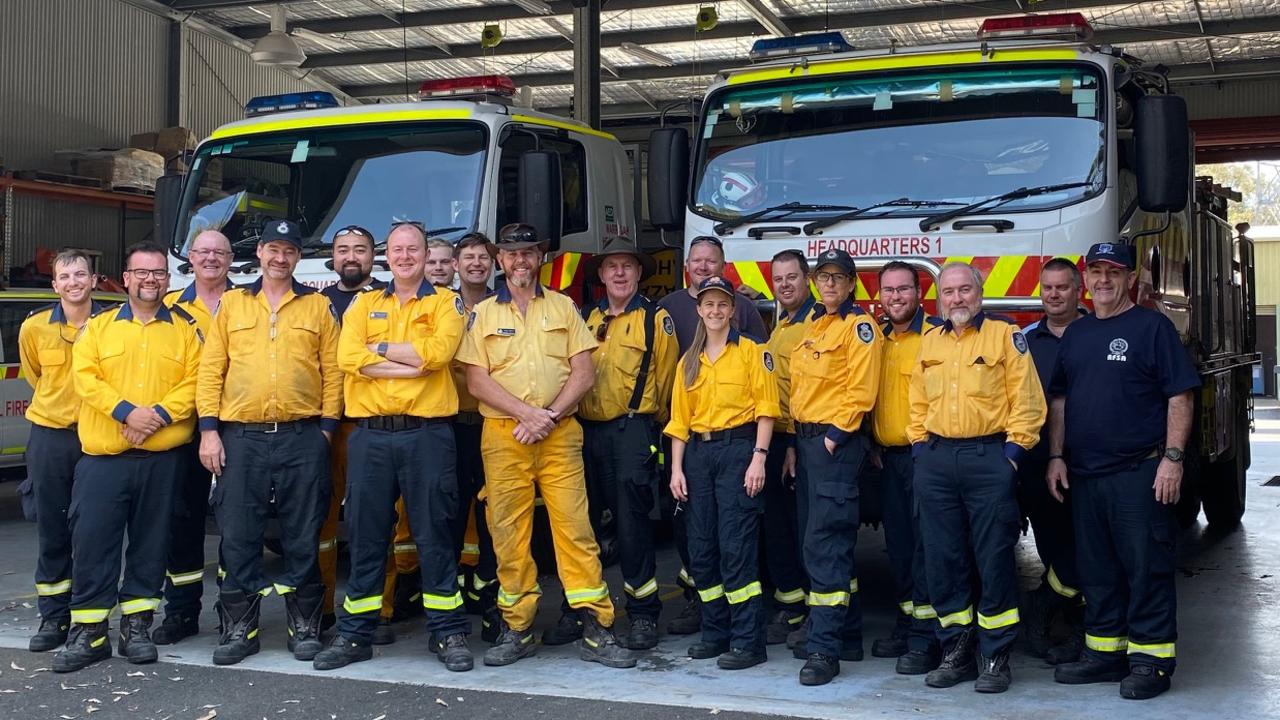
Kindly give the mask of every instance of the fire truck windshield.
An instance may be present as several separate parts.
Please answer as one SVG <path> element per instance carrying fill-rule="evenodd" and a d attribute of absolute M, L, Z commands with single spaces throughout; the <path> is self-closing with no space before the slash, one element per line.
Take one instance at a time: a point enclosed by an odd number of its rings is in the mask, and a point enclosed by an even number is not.
<path fill-rule="evenodd" d="M 237 259 L 252 258 L 262 230 L 273 220 L 288 219 L 298 223 L 304 234 L 304 256 L 328 256 L 333 231 L 354 224 L 370 230 L 381 244 L 394 221 L 416 221 L 446 238 L 456 239 L 475 226 L 488 134 L 483 124 L 468 122 L 432 122 L 423 124 L 300 129 L 277 133 L 241 136 L 204 144 L 194 159 L 181 204 L 174 249 L 181 257 L 199 231 L 218 228 L 231 239 Z"/>
<path fill-rule="evenodd" d="M 790 202 L 808 207 L 839 206 L 866 207 L 898 198 L 928 199 L 936 204 L 962 205 L 1024 187 L 1082 184 L 1059 191 L 1020 198 L 1001 205 L 1001 213 L 1062 207 L 1099 192 L 1105 184 L 1105 100 L 1098 71 L 1086 66 L 1004 66 L 907 72 L 891 75 L 844 75 L 757 85 L 728 85 L 708 98 L 697 155 L 692 209 L 722 222 Z M 883 208 L 885 215 L 929 215 L 937 209 L 904 203 Z M 794 214 L 811 217 L 836 214 L 832 209 L 801 209 Z"/>

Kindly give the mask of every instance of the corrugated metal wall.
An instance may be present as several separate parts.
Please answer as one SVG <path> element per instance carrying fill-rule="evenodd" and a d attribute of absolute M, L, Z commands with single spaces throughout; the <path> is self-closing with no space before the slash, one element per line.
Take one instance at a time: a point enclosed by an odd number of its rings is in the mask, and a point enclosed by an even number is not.
<path fill-rule="evenodd" d="M 1255 242 L 1255 282 L 1257 290 L 1257 303 L 1258 307 L 1280 305 L 1280 242 Z"/>
<path fill-rule="evenodd" d="M 256 64 L 244 51 L 198 31 L 188 30 L 183 33 L 186 49 L 185 89 L 187 93 L 187 111 L 183 123 L 202 139 L 219 125 L 243 118 L 243 107 L 253 96 L 311 90 L 315 87 L 276 68 Z"/>
<path fill-rule="evenodd" d="M 50 168 L 54 149 L 94 147 L 120 147 L 131 134 L 162 126 L 165 118 L 165 78 L 168 20 L 115 0 L 3 0 L 0 4 L 0 154 L 7 169 Z"/>
<path fill-rule="evenodd" d="M 1194 120 L 1280 115 L 1280 83 L 1273 79 L 1236 80 L 1215 84 L 1202 84 L 1182 86 L 1175 86 L 1175 92 L 1187 99 L 1190 118 Z"/>
<path fill-rule="evenodd" d="M 34 260 L 38 248 L 44 247 L 56 250 L 66 246 L 72 246 L 100 254 L 98 271 L 114 278 L 119 278 L 122 270 L 121 253 L 125 246 L 149 237 L 152 230 L 152 217 L 150 211 L 122 210 L 117 207 L 56 199 L 16 191 L 13 196 L 12 241 L 7 249 L 10 254 L 5 260 L 10 268 L 20 268 Z"/>

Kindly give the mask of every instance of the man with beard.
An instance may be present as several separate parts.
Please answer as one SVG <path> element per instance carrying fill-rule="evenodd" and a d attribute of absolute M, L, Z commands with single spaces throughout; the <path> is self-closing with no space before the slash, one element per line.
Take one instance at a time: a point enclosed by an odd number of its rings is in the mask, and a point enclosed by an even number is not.
<path fill-rule="evenodd" d="M 470 327 L 456 358 L 467 365 L 468 388 L 479 399 L 485 419 L 482 434 L 489 523 L 498 560 L 499 598 L 505 628 L 496 644 L 485 653 L 485 665 L 508 665 L 537 652 L 532 627 L 541 593 L 531 550 L 535 491 L 541 495 L 549 517 L 559 575 L 570 606 L 580 611 L 583 624 L 580 658 L 613 667 L 635 667 L 636 659 L 618 644 L 613 632 L 614 608 L 602 576 L 598 548 L 587 513 L 582 452 L 583 433 L 573 414 L 594 379 L 590 352 L 598 347 L 570 298 L 539 286 L 538 275 L 545 244 L 531 225 L 509 224 L 500 230 L 497 249 L 506 280 L 494 296 L 479 303 L 469 319 Z"/>
<path fill-rule="evenodd" d="M 944 653 L 940 666 L 926 675 L 926 685 L 943 688 L 976 678 L 975 691 L 1000 694 L 1012 684 L 1008 658 L 1019 624 L 1017 581 L 1014 554 L 1020 526 L 1014 480 L 1017 464 L 1037 442 L 1047 407 L 1024 337 L 1010 320 L 983 312 L 981 272 L 966 263 L 945 264 L 938 278 L 938 303 L 946 322 L 925 332 L 909 385 L 910 419 L 907 434 L 915 461 L 915 484 L 924 548 L 928 595 L 939 621 L 938 637 Z M 973 553 L 982 587 L 975 621 L 971 582 Z M 975 663 L 975 638 L 980 657 Z"/>
<path fill-rule="evenodd" d="M 483 417 L 479 411 L 479 402 L 468 390 L 466 379 L 466 364 L 456 361 L 451 366 L 459 399 L 459 410 L 454 423 L 460 503 L 460 511 L 454 521 L 453 535 L 458 553 L 475 552 L 477 563 L 465 592 L 468 600 L 477 607 L 481 615 L 481 639 L 491 643 L 496 641 L 501 630 L 501 615 L 497 607 L 497 562 L 484 511 L 485 505 L 478 497 L 485 484 L 481 444 Z M 477 232 L 464 235 L 455 248 L 454 266 L 459 280 L 459 291 L 468 318 L 479 303 L 492 294 L 489 284 L 493 274 L 495 248 L 486 235 Z M 477 543 L 473 549 L 464 546 L 469 520 L 474 517 Z"/>
<path fill-rule="evenodd" d="M 187 477 L 180 485 L 170 526 L 164 620 L 151 637 L 156 645 L 172 644 L 199 633 L 198 620 L 202 608 L 205 528 L 212 475 L 201 466 L 198 455 L 199 440 L 195 437 L 187 448 Z M 168 293 L 163 300 L 168 307 L 180 307 L 194 318 L 201 333 L 207 336 L 225 291 L 235 286 L 227 278 L 233 255 L 229 238 L 215 230 L 208 230 L 197 234 L 187 254 L 194 272 L 194 282 L 182 290 Z"/>
<path fill-rule="evenodd" d="M 420 588 L 433 650 L 450 671 L 472 670 L 473 662 L 466 638 L 469 625 L 457 583 L 457 555 L 453 547 L 450 520 L 459 514 L 451 419 L 458 409 L 452 374 L 447 371 L 463 332 L 465 310 L 461 298 L 448 289 L 436 289 L 422 274 L 427 255 L 426 239 L 420 228 L 403 224 L 392 229 L 385 246 L 394 281 L 385 290 L 365 293 L 354 300 L 345 316 L 338 347 L 338 363 L 344 374 L 345 411 L 358 425 L 349 442 L 350 478 L 347 506 L 351 569 L 338 636 L 313 660 L 316 670 L 329 670 L 372 658 L 371 640 L 383 602 L 381 593 L 388 541 L 396 521 L 398 496 L 400 518 L 412 526 L 412 540 L 423 563 Z"/>
<path fill-rule="evenodd" d="M 679 352 L 682 356 L 692 342 L 699 320 L 697 309 L 697 288 L 708 278 L 722 276 L 726 265 L 722 240 L 713 236 L 698 236 L 691 240 L 684 265 L 688 281 L 687 290 L 671 292 L 659 300 L 659 306 L 670 315 L 674 324 Z M 682 563 L 677 579 L 687 603 L 678 616 L 668 624 L 667 631 L 673 634 L 690 634 L 699 632 L 701 625 L 701 608 L 694 581 L 688 573 L 689 559 L 683 513 L 676 513 L 674 524 L 675 543 Z M 734 307 L 733 328 L 753 339 L 764 341 L 767 335 L 760 315 L 753 302 L 737 302 Z M 664 436 L 663 441 L 666 457 L 670 457 L 670 439 Z"/>
<path fill-rule="evenodd" d="M 427 280 L 437 287 L 448 287 L 452 284 L 455 272 L 454 259 L 454 246 L 449 242 L 441 238 L 432 238 L 427 241 L 427 256 L 425 264 L 424 273 Z"/>
<path fill-rule="evenodd" d="M 904 261 L 890 261 L 879 272 L 880 301 L 888 319 L 882 327 L 885 342 L 879 392 L 872 418 L 876 448 L 871 457 L 872 463 L 881 469 L 882 505 L 885 542 L 900 612 L 890 637 L 875 640 L 871 654 L 876 657 L 897 657 L 896 672 L 909 675 L 925 674 L 938 666 L 940 654 L 936 637 L 936 614 L 928 599 L 924 554 L 913 483 L 914 469 L 907 429 L 910 422 L 909 394 L 911 375 L 925 332 L 943 324 L 942 320 L 926 314 L 921 306 L 921 288 L 917 271 Z"/>
<path fill-rule="evenodd" d="M 72 382 L 72 347 L 85 325 L 102 308 L 90 298 L 95 283 L 89 257 L 79 250 L 64 250 L 54 258 L 52 286 L 60 300 L 30 313 L 19 329 L 18 341 L 22 375 L 33 388 L 33 397 L 24 415 L 32 423 L 26 450 L 27 467 L 36 503 L 38 548 L 35 581 L 41 625 L 28 644 L 31 652 L 45 652 L 60 646 L 66 639 L 70 623 L 70 603 L 72 586 L 72 536 L 68 516 L 76 464 L 82 455 L 80 441 L 76 431 L 81 402 Z"/>
<path fill-rule="evenodd" d="M 1030 593 L 1022 620 L 1026 640 L 1031 653 L 1053 665 L 1076 661 L 1083 646 L 1083 608 L 1076 563 L 1070 504 L 1064 506 L 1051 499 L 1045 480 L 1049 457 L 1048 433 L 1042 433 L 1040 440 L 1020 465 L 1018 473 L 1019 502 L 1023 513 L 1030 521 L 1038 554 L 1045 568 L 1040 586 Z M 1040 294 L 1045 316 L 1024 331 L 1042 387 L 1047 392 L 1063 334 L 1072 323 L 1085 315 L 1079 304 L 1081 293 L 1081 274 L 1076 264 L 1063 258 L 1055 258 L 1045 263 L 1040 275 Z M 1066 614 L 1072 633 L 1066 642 L 1052 647 L 1050 631 L 1054 616 L 1060 613 Z"/>
<path fill-rule="evenodd" d="M 128 303 L 90 319 L 73 350 L 74 387 L 81 400 L 77 429 L 84 455 L 77 463 L 70 504 L 73 566 L 70 630 L 66 647 L 52 660 L 54 672 L 73 672 L 112 655 L 107 637 L 109 615 L 118 603 L 121 613 L 119 653 L 133 664 L 154 662 L 159 655 L 148 634 L 163 588 L 169 525 L 176 485 L 184 479 L 182 446 L 190 441 L 193 432 L 196 378 L 201 356 L 200 339 L 195 319 L 179 308 L 171 310 L 162 303 L 168 284 L 168 256 L 165 247 L 147 241 L 130 246 L 124 256 Z M 123 579 L 119 562 L 127 533 L 128 540 Z"/>
<path fill-rule="evenodd" d="M 219 478 L 213 500 L 222 534 L 222 550 L 227 573 L 218 599 L 222 633 L 212 657 L 216 665 L 234 664 L 259 651 L 260 602 L 274 588 L 284 598 L 288 620 L 288 647 L 296 659 L 310 661 L 323 647 L 318 635 L 324 590 L 317 571 L 318 537 L 332 491 L 328 465 L 329 443 L 341 415 L 341 374 L 336 365 L 337 325 L 335 312 L 326 297 L 292 278 L 304 245 L 299 227 L 289 220 L 271 220 L 261 234 L 257 251 L 263 274 L 255 283 L 228 292 L 216 317 L 200 366 L 197 396 L 202 464 Z M 274 497 L 282 534 L 285 567 L 273 585 L 263 572 L 263 538 L 269 506 Z"/>
<path fill-rule="evenodd" d="M 386 283 L 372 276 L 375 253 L 375 240 L 369 231 L 359 226 L 351 225 L 338 230 L 332 238 L 333 267 L 339 278 L 337 282 L 320 291 L 330 302 L 340 322 L 352 300 L 359 294 L 368 290 L 385 288 Z M 318 555 L 321 579 L 324 586 L 321 627 L 323 631 L 335 625 L 334 601 L 337 572 L 337 552 L 340 509 L 345 497 L 347 469 L 347 442 L 355 426 L 355 422 L 344 415 L 330 445 L 330 466 L 332 481 L 332 489 L 327 515 L 320 531 Z M 390 626 L 390 614 L 386 613 L 387 621 L 375 631 L 375 644 L 384 644 L 395 639 Z"/>
<path fill-rule="evenodd" d="M 1052 399 L 1048 489 L 1058 501 L 1070 487 L 1079 572 L 1085 599 L 1085 649 L 1078 661 L 1056 667 L 1054 677 L 1059 683 L 1076 684 L 1120 681 L 1119 694 L 1126 699 L 1149 699 L 1168 691 L 1176 664 L 1176 518 L 1173 510 L 1180 496 L 1186 445 L 1193 425 L 1194 393 L 1202 383 L 1173 323 L 1166 316 L 1135 304 L 1130 295 L 1137 278 L 1134 246 L 1099 242 L 1087 252 L 1085 280 L 1096 312 L 1073 323 L 1063 336 L 1050 388 Z"/>
<path fill-rule="evenodd" d="M 799 632 L 808 614 L 805 602 L 808 581 L 801 558 L 800 541 L 803 529 L 798 526 L 796 483 L 796 439 L 789 401 L 791 386 L 790 361 L 792 352 L 804 337 L 807 324 L 822 313 L 811 292 L 808 261 L 799 250 L 785 250 L 772 257 L 771 268 L 774 294 L 780 307 L 778 320 L 766 344 L 775 362 L 773 376 L 778 385 L 781 415 L 774 424 L 772 439 L 766 457 L 766 479 L 763 491 L 763 562 L 773 589 L 774 612 L 766 627 L 766 644 L 787 643 L 789 634 L 795 633 L 794 642 L 800 645 L 803 632 Z"/>

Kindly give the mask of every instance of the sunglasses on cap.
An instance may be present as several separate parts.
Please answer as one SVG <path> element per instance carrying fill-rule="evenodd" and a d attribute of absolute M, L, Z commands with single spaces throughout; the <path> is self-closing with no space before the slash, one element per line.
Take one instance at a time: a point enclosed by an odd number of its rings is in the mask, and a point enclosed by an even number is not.
<path fill-rule="evenodd" d="M 723 250 L 723 242 L 718 238 L 711 236 L 696 236 L 690 243 L 690 248 L 700 244 L 710 244 L 722 250 Z"/>

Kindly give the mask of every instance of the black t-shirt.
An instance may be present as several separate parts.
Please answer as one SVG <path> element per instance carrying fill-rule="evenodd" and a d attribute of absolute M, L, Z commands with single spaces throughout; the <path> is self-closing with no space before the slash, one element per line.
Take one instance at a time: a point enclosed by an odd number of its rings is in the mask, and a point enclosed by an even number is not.
<path fill-rule="evenodd" d="M 1116 316 L 1102 320 L 1091 314 L 1072 323 L 1063 334 L 1049 390 L 1050 396 L 1065 396 L 1065 458 L 1072 475 L 1083 477 L 1107 475 L 1128 467 L 1162 445 L 1167 435 L 1167 399 L 1201 386 L 1199 376 L 1171 321 L 1153 310 L 1136 306 Z"/>
<path fill-rule="evenodd" d="M 386 282 L 371 277 L 367 283 L 353 290 L 345 290 L 339 282 L 321 289 L 321 294 L 328 298 L 334 308 L 339 319 L 343 316 L 355 296 L 369 289 L 382 289 L 386 287 Z"/>
<path fill-rule="evenodd" d="M 696 298 L 689 295 L 687 289 L 680 289 L 668 294 L 659 300 L 659 306 L 667 311 L 671 317 L 674 325 L 680 353 L 682 356 L 692 342 L 699 321 Z M 750 299 L 738 294 L 735 298 L 735 317 L 737 328 L 741 333 L 762 344 L 767 338 L 762 318 L 755 305 Z"/>
<path fill-rule="evenodd" d="M 1050 395 L 1049 391 L 1051 379 L 1056 363 L 1058 353 L 1062 340 L 1050 331 L 1047 324 L 1047 317 L 1025 328 L 1023 333 L 1028 345 L 1039 380 L 1048 400 Z M 1041 433 L 1040 441 L 1031 450 L 1028 457 L 1036 464 L 1042 464 L 1048 461 L 1048 434 L 1047 429 Z"/>

